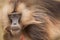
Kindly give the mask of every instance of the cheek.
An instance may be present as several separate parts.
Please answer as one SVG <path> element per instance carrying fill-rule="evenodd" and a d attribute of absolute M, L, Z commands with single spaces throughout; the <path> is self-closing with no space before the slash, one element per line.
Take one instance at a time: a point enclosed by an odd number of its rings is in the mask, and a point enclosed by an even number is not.
<path fill-rule="evenodd" d="M 9 20 L 7 17 L 8 16 L 3 16 L 2 21 L 3 25 L 2 23 L 4 30 L 10 25 Z"/>

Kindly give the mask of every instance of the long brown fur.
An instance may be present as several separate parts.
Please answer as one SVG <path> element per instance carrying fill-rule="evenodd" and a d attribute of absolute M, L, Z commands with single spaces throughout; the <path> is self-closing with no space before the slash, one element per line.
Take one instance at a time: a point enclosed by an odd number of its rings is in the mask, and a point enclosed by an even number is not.
<path fill-rule="evenodd" d="M 60 2 L 58 2 L 51 0 L 15 0 L 17 1 L 13 0 L 8 0 L 6 4 L 4 5 L 0 14 L 2 15 L 2 23 L 3 27 L 2 25 L 4 32 L 4 40 L 19 40 L 19 35 L 18 38 L 15 38 L 10 35 L 5 29 L 7 26 L 9 26 L 9 21 L 8 16 L 9 15 L 13 12 L 14 12 L 14 11 L 19 13 L 22 14 L 21 21 L 21 22 L 24 26 L 25 27 L 23 31 L 23 33 L 26 38 L 24 39 L 29 40 L 57 40 L 58 36 L 60 39 L 60 10 L 59 12 L 60 8 L 59 9 L 60 5 Z M 28 38 L 27 39 L 27 37 L 28 37 Z M 8 25 L 7 25 L 7 24 L 8 24 Z"/>

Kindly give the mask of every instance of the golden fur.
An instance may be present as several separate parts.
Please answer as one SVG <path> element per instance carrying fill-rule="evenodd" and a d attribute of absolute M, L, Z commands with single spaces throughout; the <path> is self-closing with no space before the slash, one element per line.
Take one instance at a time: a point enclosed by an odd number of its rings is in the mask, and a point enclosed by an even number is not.
<path fill-rule="evenodd" d="M 21 23 L 26 26 L 26 25 L 29 25 L 29 24 L 37 24 L 38 25 L 42 23 L 45 23 L 45 26 L 46 28 L 43 27 L 45 31 L 48 33 L 48 36 L 46 38 L 48 38 L 47 40 L 58 40 L 56 38 L 60 38 L 60 21 L 59 18 L 60 18 L 60 14 L 59 14 L 60 12 L 59 11 L 60 9 L 57 7 L 57 5 L 55 5 L 56 3 L 54 1 L 51 0 L 51 1 L 50 0 L 46 0 L 44 1 L 44 0 L 18 0 L 17 5 L 15 11 L 21 14 L 22 14 Z M 10 1 L 7 1 L 7 3 L 4 4 L 3 8 L 1 9 L 0 17 L 2 21 L 1 21 L 2 23 L 1 24 L 3 25 L 1 27 L 3 27 L 3 29 L 2 30 L 4 30 L 4 32 L 7 32 L 5 30 L 6 27 L 9 26 L 9 19 L 8 19 L 8 15 L 11 14 L 12 11 L 14 11 L 14 7 L 15 7 L 14 3 L 16 1 L 12 0 L 12 1 L 10 0 Z M 57 13 L 59 16 L 56 16 Z M 51 2 L 49 3 L 49 1 Z M 55 9 L 55 8 L 57 8 Z M 51 10 L 51 9 L 53 9 Z M 13 6 L 14 5 L 14 6 Z M 59 9 L 59 10 L 58 10 Z M 43 24 L 44 25 L 44 24 Z M 46 35 L 45 35 L 46 36 Z M 46 40 L 46 39 L 45 40 Z"/>

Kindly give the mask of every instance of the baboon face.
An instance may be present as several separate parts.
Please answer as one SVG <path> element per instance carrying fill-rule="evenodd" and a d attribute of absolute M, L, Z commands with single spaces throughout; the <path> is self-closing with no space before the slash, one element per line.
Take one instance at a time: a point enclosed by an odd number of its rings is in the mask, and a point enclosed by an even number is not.
<path fill-rule="evenodd" d="M 22 28 L 22 26 L 20 21 L 21 19 L 21 14 L 17 14 L 16 12 L 14 13 L 13 13 L 9 15 L 8 16 L 10 24 L 7 28 L 7 31 L 10 31 L 12 35 L 15 35 L 19 33 L 20 35 Z"/>
<path fill-rule="evenodd" d="M 13 35 L 20 35 L 26 26 L 27 25 L 33 23 L 33 20 L 35 23 L 35 21 L 32 16 L 31 13 L 31 12 L 27 7 L 26 9 L 26 5 L 23 3 L 18 4 L 20 3 L 18 3 L 15 9 L 15 5 L 14 7 L 13 4 L 5 5 L 7 6 L 3 7 L 3 9 L 5 13 L 3 13 L 3 17 L 2 18 L 4 19 L 3 22 L 4 29 L 9 33 L 11 33 Z M 5 12 L 4 8 L 7 10 Z M 8 7 L 9 8 L 6 8 L 4 7 Z M 9 5 L 10 5 L 11 6 L 9 6 Z"/>

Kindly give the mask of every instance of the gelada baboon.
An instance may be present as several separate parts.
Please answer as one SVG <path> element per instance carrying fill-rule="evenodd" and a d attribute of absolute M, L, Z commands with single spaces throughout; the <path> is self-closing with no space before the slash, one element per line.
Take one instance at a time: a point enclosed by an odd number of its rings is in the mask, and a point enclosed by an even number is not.
<path fill-rule="evenodd" d="M 2 21 L 0 22 L 2 22 L 2 26 L 4 31 L 4 35 L 3 36 L 4 40 L 53 40 L 51 39 L 57 40 L 56 37 L 57 39 L 60 35 L 60 18 L 59 20 L 60 16 L 59 12 L 60 14 L 59 9 L 60 11 L 59 7 L 60 3 L 52 0 L 7 0 L 6 5 L 5 3 L 0 14 L 3 15 L 1 17 Z"/>

